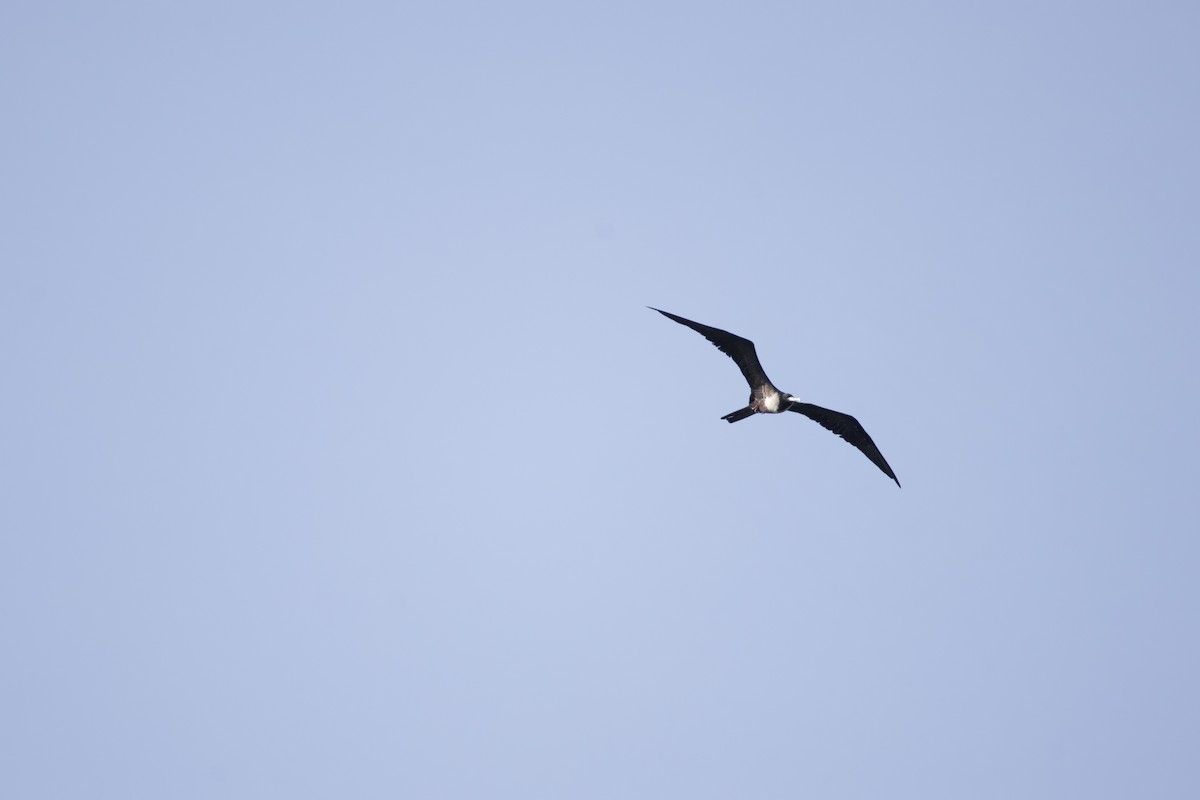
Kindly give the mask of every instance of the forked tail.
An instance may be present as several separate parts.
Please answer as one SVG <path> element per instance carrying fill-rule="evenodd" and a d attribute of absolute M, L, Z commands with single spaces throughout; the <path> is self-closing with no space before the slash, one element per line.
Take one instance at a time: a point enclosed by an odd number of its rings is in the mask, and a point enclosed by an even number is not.
<path fill-rule="evenodd" d="M 752 416 L 756 413 L 751 407 L 748 406 L 721 417 L 729 423 L 734 423 L 746 418 Z"/>

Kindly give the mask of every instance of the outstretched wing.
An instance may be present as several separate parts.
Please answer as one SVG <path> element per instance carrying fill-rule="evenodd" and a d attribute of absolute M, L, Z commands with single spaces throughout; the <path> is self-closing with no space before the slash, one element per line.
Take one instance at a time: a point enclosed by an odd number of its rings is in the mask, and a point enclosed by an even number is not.
<path fill-rule="evenodd" d="M 789 410 L 800 413 L 815 421 L 823 427 L 839 436 L 857 448 L 873 463 L 900 486 L 900 482 L 871 438 L 857 420 L 852 416 L 807 403 L 792 401 L 789 405 Z"/>
<path fill-rule="evenodd" d="M 720 329 L 694 322 L 662 310 L 649 307 L 672 320 L 690 328 L 701 334 L 720 350 L 734 360 L 752 389 L 771 384 L 762 368 L 757 356 L 754 344 L 749 340 Z"/>

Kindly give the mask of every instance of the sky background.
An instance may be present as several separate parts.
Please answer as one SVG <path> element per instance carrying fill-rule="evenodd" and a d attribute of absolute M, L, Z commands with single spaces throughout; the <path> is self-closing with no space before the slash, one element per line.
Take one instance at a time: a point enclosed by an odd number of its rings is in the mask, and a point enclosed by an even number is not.
<path fill-rule="evenodd" d="M 0 648 L 0 796 L 15 798 L 1195 798 L 1200 790 L 1200 553 L 1195 454 L 1200 443 L 1200 5 L 1181 2 L 40 3 L 11 0 L 0 7 Z M 694 333 L 646 309 L 649 304 L 750 338 L 780 389 L 860 418 L 904 483 L 900 490 L 855 450 L 798 414 L 722 423 L 748 394 L 735 365 Z"/>

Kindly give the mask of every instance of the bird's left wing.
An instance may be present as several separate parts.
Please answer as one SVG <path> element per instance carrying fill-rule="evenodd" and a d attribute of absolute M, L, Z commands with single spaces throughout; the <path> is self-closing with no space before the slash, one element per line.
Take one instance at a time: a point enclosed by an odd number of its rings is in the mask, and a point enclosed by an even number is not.
<path fill-rule="evenodd" d="M 788 410 L 803 414 L 859 449 L 874 464 L 900 486 L 900 482 L 882 454 L 860 423 L 853 416 L 806 403 L 791 401 Z"/>

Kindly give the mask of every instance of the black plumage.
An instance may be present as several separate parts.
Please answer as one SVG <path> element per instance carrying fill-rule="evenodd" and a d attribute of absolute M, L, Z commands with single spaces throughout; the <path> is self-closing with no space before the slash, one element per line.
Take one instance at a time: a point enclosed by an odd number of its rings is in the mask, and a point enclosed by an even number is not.
<path fill-rule="evenodd" d="M 780 413 L 786 410 L 803 414 L 859 449 L 870 461 L 900 486 L 895 474 L 878 448 L 862 426 L 853 416 L 800 401 L 794 397 L 778 390 L 771 382 L 760 364 L 753 342 L 729 332 L 689 320 L 668 312 L 651 307 L 668 318 L 701 334 L 736 363 L 751 388 L 751 394 L 748 406 L 721 417 L 732 424 L 757 413 Z"/>

